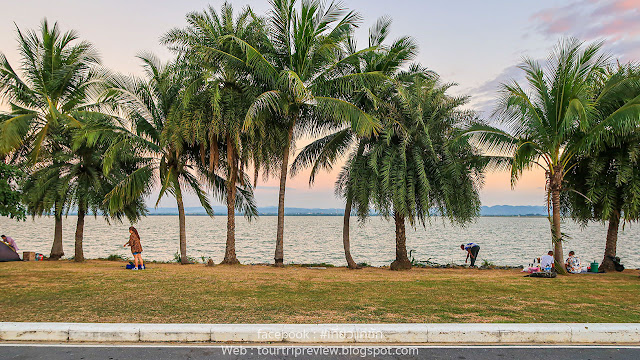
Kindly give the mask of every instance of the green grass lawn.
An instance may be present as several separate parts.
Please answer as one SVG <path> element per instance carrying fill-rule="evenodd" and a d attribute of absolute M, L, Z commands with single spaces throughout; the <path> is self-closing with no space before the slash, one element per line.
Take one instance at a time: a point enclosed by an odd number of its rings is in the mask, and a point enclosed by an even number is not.
<path fill-rule="evenodd" d="M 640 322 L 640 280 L 635 270 L 621 273 L 561 276 L 555 279 L 525 278 L 519 271 L 455 269 L 415 269 L 403 272 L 374 268 L 350 271 L 344 268 L 317 270 L 292 266 L 282 269 L 265 266 L 226 266 L 206 267 L 202 265 L 150 264 L 147 271 L 124 270 L 125 262 L 89 261 L 81 264 L 65 261 L 53 262 L 24 262 L 0 263 L 0 321 L 203 323 L 327 323 L 504 322 Z"/>

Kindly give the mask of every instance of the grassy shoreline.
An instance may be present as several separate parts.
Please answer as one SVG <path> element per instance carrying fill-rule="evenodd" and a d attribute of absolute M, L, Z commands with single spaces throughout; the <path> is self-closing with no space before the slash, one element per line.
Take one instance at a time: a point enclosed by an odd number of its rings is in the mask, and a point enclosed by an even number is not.
<path fill-rule="evenodd" d="M 319 323 L 506 322 L 640 322 L 640 305 L 637 300 L 640 289 L 640 281 L 635 270 L 620 273 L 562 276 L 555 279 L 524 278 L 518 270 L 416 269 L 406 272 L 395 272 L 379 268 L 369 268 L 353 271 L 343 268 L 311 269 L 295 266 L 279 269 L 267 266 L 226 266 L 206 267 L 202 265 L 151 264 L 148 270 L 135 272 L 124 269 L 125 262 L 90 260 L 81 265 L 69 261 L 0 263 L 0 284 L 3 290 L 0 296 L 0 321 L 113 322 L 187 323 Z"/>

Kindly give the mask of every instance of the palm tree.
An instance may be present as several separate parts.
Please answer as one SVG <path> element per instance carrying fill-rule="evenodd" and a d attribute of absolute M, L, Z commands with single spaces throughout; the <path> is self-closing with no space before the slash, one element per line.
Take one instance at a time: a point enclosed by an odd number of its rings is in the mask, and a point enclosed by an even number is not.
<path fill-rule="evenodd" d="M 4 55 L 0 53 L 0 97 L 8 101 L 11 109 L 9 113 L 0 113 L 0 155 L 11 154 L 11 158 L 27 167 L 37 164 L 41 159 L 43 152 L 60 151 L 63 145 L 58 143 L 55 137 L 69 128 L 80 126 L 83 118 L 95 107 L 95 96 L 100 90 L 104 74 L 96 67 L 101 63 L 99 57 L 91 44 L 84 41 L 78 42 L 78 35 L 73 30 L 62 34 L 57 23 L 52 26 L 44 18 L 39 32 L 31 31 L 24 32 L 17 29 L 23 76 L 19 75 Z M 60 199 L 52 206 L 56 221 L 53 244 L 50 259 L 58 259 L 63 256 L 62 239 L 62 218 L 61 205 L 65 200 Z M 36 213 L 51 210 L 38 209 Z"/>
<path fill-rule="evenodd" d="M 573 218 L 585 225 L 592 220 L 608 222 L 605 248 L 601 268 L 605 270 L 614 270 L 612 259 L 616 256 L 618 233 L 621 222 L 639 221 L 640 217 L 640 162 L 637 155 L 640 150 L 639 143 L 640 137 L 636 135 L 617 141 L 617 145 L 607 146 L 596 153 L 579 158 L 577 165 L 566 174 L 566 182 L 572 191 L 564 194 L 564 201 L 569 208 L 569 212 Z"/>
<path fill-rule="evenodd" d="M 406 219 L 412 227 L 419 223 L 425 226 L 427 218 L 435 214 L 448 218 L 453 223 L 464 224 L 477 216 L 480 206 L 478 190 L 482 183 L 483 170 L 490 164 L 492 159 L 480 155 L 477 149 L 469 143 L 469 136 L 463 136 L 462 128 L 474 119 L 474 113 L 460 109 L 467 101 L 467 97 L 453 97 L 445 94 L 452 84 L 440 84 L 436 76 L 429 77 L 417 72 L 407 76 L 395 100 L 396 106 L 387 107 L 385 117 L 389 119 L 383 131 L 376 141 L 366 147 L 361 158 L 351 162 L 347 180 L 340 178 L 339 183 L 346 183 L 352 194 L 354 203 L 361 218 L 369 216 L 370 204 L 384 217 L 393 217 L 396 229 L 396 258 L 391 265 L 391 270 L 405 270 L 413 267 L 406 250 Z"/>
<path fill-rule="evenodd" d="M 353 87 L 359 88 L 360 81 L 375 74 L 342 74 L 343 65 L 353 58 L 341 58 L 340 54 L 344 51 L 344 43 L 359 19 L 359 15 L 353 11 L 349 12 L 336 3 L 325 4 L 314 0 L 302 0 L 300 10 L 296 9 L 297 0 L 270 0 L 272 9 L 267 20 L 267 26 L 270 49 L 263 51 L 234 36 L 227 36 L 239 45 L 243 53 L 242 58 L 218 51 L 219 56 L 227 58 L 231 62 L 242 61 L 242 65 L 250 68 L 254 77 L 264 83 L 268 90 L 258 96 L 247 113 L 244 127 L 252 132 L 283 131 L 286 135 L 283 145 L 278 151 L 279 173 L 278 219 L 275 254 L 275 266 L 283 266 L 284 201 L 290 153 L 295 146 L 296 136 L 306 133 L 313 133 L 320 124 L 328 122 L 349 122 L 360 135 L 372 133 L 379 126 L 376 120 L 340 96 L 327 96 L 331 94 L 348 93 Z"/>
<path fill-rule="evenodd" d="M 219 13 L 211 7 L 202 12 L 192 12 L 187 15 L 188 27 L 183 29 L 172 29 L 163 38 L 163 42 L 169 44 L 181 54 L 186 56 L 197 67 L 204 68 L 199 88 L 202 102 L 196 102 L 200 107 L 188 112 L 188 117 L 202 129 L 201 138 L 197 139 L 204 156 L 210 159 L 209 171 L 213 172 L 215 167 L 220 163 L 219 157 L 226 149 L 226 175 L 227 233 L 225 254 L 222 264 L 239 264 L 236 254 L 235 236 L 236 187 L 241 186 L 248 195 L 252 192 L 243 169 L 250 157 L 250 138 L 243 129 L 245 116 L 250 105 L 258 94 L 259 86 L 251 77 L 246 68 L 227 66 L 225 59 L 209 55 L 213 52 L 220 51 L 237 56 L 241 56 L 240 48 L 226 37 L 231 35 L 249 43 L 258 44 L 264 39 L 264 28 L 262 22 L 254 16 L 250 8 L 244 8 L 234 20 L 233 6 L 225 1 Z M 249 218 L 258 212 L 252 202 L 245 213 Z"/>
<path fill-rule="evenodd" d="M 146 79 L 142 80 L 123 77 L 114 78 L 109 92 L 105 95 L 108 103 L 112 101 L 119 104 L 119 109 L 124 112 L 131 123 L 131 130 L 115 141 L 105 155 L 109 160 L 123 149 L 136 149 L 140 157 L 146 157 L 145 164 L 120 181 L 106 197 L 110 211 L 122 210 L 129 204 L 149 194 L 157 178 L 161 186 L 156 205 L 168 192 L 176 198 L 179 216 L 179 238 L 181 264 L 186 264 L 190 262 L 187 256 L 185 215 L 183 192 L 186 188 L 195 193 L 208 215 L 213 216 L 213 212 L 206 192 L 201 185 L 202 181 L 217 195 L 225 194 L 225 180 L 209 170 L 200 156 L 199 147 L 193 141 L 191 117 L 181 117 L 187 112 L 190 106 L 187 82 L 191 80 L 190 73 L 182 62 L 162 64 L 152 55 L 140 56 L 144 64 Z M 252 202 L 251 195 L 243 190 L 238 192 L 237 204 L 242 208 L 248 208 Z"/>
<path fill-rule="evenodd" d="M 601 266 L 605 270 L 614 270 L 614 264 L 612 260 L 616 255 L 617 241 L 620 222 L 640 221 L 640 115 L 637 120 L 637 128 L 635 132 L 626 136 L 618 136 L 607 139 L 604 145 L 577 157 L 576 165 L 566 174 L 566 184 L 570 191 L 564 193 L 563 200 L 573 218 L 585 225 L 592 220 L 608 222 L 605 251 Z M 631 66 L 621 66 L 607 77 L 605 81 L 595 86 L 597 95 L 609 86 L 616 86 L 617 90 L 609 91 L 597 102 L 595 117 L 597 122 L 604 120 L 632 99 L 640 95 L 640 82 L 638 82 L 638 69 Z M 625 82 L 620 79 L 630 80 Z"/>
<path fill-rule="evenodd" d="M 62 34 L 56 22 L 51 27 L 45 18 L 41 25 L 39 34 L 34 31 L 23 32 L 17 27 L 23 77 L 19 76 L 3 54 L 0 54 L 0 93 L 3 99 L 8 101 L 11 108 L 10 114 L 2 114 L 0 125 L 0 153 L 7 154 L 25 145 L 29 146 L 29 155 L 33 163 L 37 161 L 41 150 L 50 140 L 50 131 L 63 126 L 78 126 L 81 122 L 81 117 L 94 107 L 95 96 L 100 92 L 103 76 L 97 67 L 101 62 L 91 43 L 83 42 L 76 43 L 78 36 L 73 30 Z"/>
<path fill-rule="evenodd" d="M 108 135 L 109 131 L 121 131 L 122 129 L 111 124 L 111 116 L 98 116 L 93 119 L 89 117 L 81 129 L 74 131 L 72 149 L 73 155 L 64 160 L 53 162 L 59 166 L 53 168 L 61 175 L 60 180 L 62 184 L 61 191 L 66 194 L 69 202 L 68 208 L 77 208 L 77 223 L 75 235 L 75 262 L 84 261 L 83 246 L 84 224 L 85 216 L 90 213 L 96 215 L 101 213 L 107 219 L 112 218 L 122 221 L 124 216 L 131 222 L 136 222 L 147 212 L 144 199 L 140 197 L 128 203 L 126 207 L 115 209 L 109 209 L 104 200 L 114 187 L 132 173 L 136 171 L 144 161 L 131 149 L 122 149 L 116 154 L 107 158 L 103 156 L 111 144 L 111 136 L 98 136 L 97 134 Z"/>
<path fill-rule="evenodd" d="M 125 135 L 111 147 L 106 156 L 115 156 L 121 148 L 136 148 L 141 156 L 148 154 L 146 163 L 119 183 L 107 195 L 106 200 L 111 210 L 120 210 L 132 202 L 149 194 L 156 175 L 160 182 L 161 186 L 156 206 L 167 192 L 176 198 L 179 216 L 179 241 L 180 259 L 182 264 L 189 264 L 186 248 L 186 237 L 185 212 L 183 198 L 183 184 L 187 185 L 198 197 L 207 214 L 213 217 L 213 211 L 205 193 L 193 172 L 197 172 L 200 168 L 194 167 L 177 119 L 171 119 L 171 114 L 180 106 L 181 94 L 185 86 L 184 74 L 177 63 L 163 64 L 152 55 L 142 55 L 138 57 L 143 61 L 146 79 L 139 79 L 123 77 L 114 77 L 106 98 L 119 105 L 131 123 L 131 133 Z"/>
<path fill-rule="evenodd" d="M 389 78 L 387 80 L 375 83 L 352 92 L 350 96 L 350 102 L 369 114 L 373 114 L 384 105 L 380 104 L 390 97 L 395 88 L 394 83 L 394 78 L 400 72 L 400 68 L 412 60 L 417 52 L 417 47 L 410 37 L 401 37 L 388 46 L 384 44 L 390 30 L 391 18 L 382 17 L 369 30 L 369 38 L 368 49 L 372 50 L 360 52 L 356 50 L 356 43 L 353 39 L 349 39 L 349 51 L 348 56 L 353 59 L 350 65 L 352 73 L 362 74 L 378 72 Z M 313 184 L 317 172 L 323 169 L 329 169 L 351 149 L 348 162 L 342 167 L 341 182 L 336 183 L 336 192 L 346 199 L 345 209 L 343 217 L 343 246 L 348 268 L 353 269 L 359 268 L 351 255 L 349 230 L 353 201 L 353 190 L 349 183 L 351 171 L 355 173 L 365 147 L 376 141 L 376 137 L 366 136 L 359 136 L 350 127 L 343 124 L 327 124 L 339 129 L 307 145 L 298 155 L 291 166 L 292 176 L 305 167 L 312 167 L 309 185 Z"/>
<path fill-rule="evenodd" d="M 491 151 L 502 152 L 511 156 L 511 180 L 514 187 L 524 170 L 537 166 L 545 170 L 547 182 L 546 187 L 555 258 L 559 272 L 564 272 L 561 224 L 560 199 L 565 176 L 577 163 L 577 158 L 585 149 L 600 144 L 608 136 L 627 133 L 635 127 L 640 100 L 636 98 L 627 102 L 594 126 L 592 117 L 600 101 L 612 90 L 621 88 L 611 84 L 595 97 L 592 84 L 600 82 L 605 73 L 604 69 L 609 63 L 609 57 L 601 52 L 602 43 L 584 44 L 575 39 L 560 41 L 550 56 L 545 69 L 538 61 L 526 58 L 520 68 L 525 72 L 527 79 L 525 88 L 514 81 L 502 85 L 501 96 L 494 115 L 500 123 L 497 127 L 482 125 L 471 127 L 470 131 L 478 133 L 478 140 Z M 618 79 L 623 86 L 625 80 Z"/>
<path fill-rule="evenodd" d="M 67 213 L 74 208 L 77 212 L 77 222 L 75 236 L 75 262 L 84 262 L 83 241 L 85 216 L 91 214 L 101 214 L 108 220 L 112 218 L 119 220 L 126 216 L 130 221 L 134 222 L 147 212 L 142 197 L 120 210 L 111 211 L 104 205 L 104 199 L 108 192 L 119 182 L 138 167 L 139 161 L 131 151 L 119 151 L 114 157 L 110 158 L 107 172 L 104 154 L 108 149 L 110 137 L 96 135 L 117 130 L 111 123 L 111 117 L 104 115 L 95 115 L 92 117 L 84 116 L 82 127 L 67 133 L 65 138 L 57 137 L 57 142 L 70 145 L 65 151 L 57 151 L 50 153 L 43 152 L 39 165 L 25 185 L 25 197 L 29 211 L 33 216 L 53 212 L 58 224 L 63 212 Z M 60 229 L 56 226 L 56 238 L 62 235 L 57 233 Z M 57 254 L 54 243 L 53 253 Z"/>

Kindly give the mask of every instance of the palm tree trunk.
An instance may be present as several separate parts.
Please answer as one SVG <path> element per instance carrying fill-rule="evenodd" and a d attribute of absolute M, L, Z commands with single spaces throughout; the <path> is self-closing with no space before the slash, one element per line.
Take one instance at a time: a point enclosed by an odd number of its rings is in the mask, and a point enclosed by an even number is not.
<path fill-rule="evenodd" d="M 620 219 L 620 211 L 614 211 L 614 213 L 609 220 L 608 230 L 606 239 L 606 243 L 603 262 L 602 260 L 601 268 L 606 271 L 610 271 L 615 269 L 614 263 L 611 258 L 616 256 L 617 241 Z"/>
<path fill-rule="evenodd" d="M 281 168 L 279 194 L 278 203 L 277 236 L 275 254 L 274 258 L 276 267 L 280 267 L 284 266 L 283 255 L 283 243 L 284 221 L 284 213 L 285 207 L 284 207 L 286 183 L 288 169 L 289 155 L 294 127 L 294 122 L 289 129 L 287 142 L 284 149 Z"/>
<path fill-rule="evenodd" d="M 550 182 L 550 186 L 552 205 L 552 241 L 554 248 L 554 258 L 556 266 L 555 267 L 556 271 L 561 274 L 565 274 L 564 263 L 562 238 L 561 227 L 560 202 L 561 179 L 561 170 L 557 170 L 551 177 Z"/>
<path fill-rule="evenodd" d="M 64 255 L 62 239 L 63 222 L 62 218 L 62 214 L 56 214 L 54 215 L 55 219 L 55 223 L 54 238 L 49 258 L 49 260 L 58 260 Z"/>
<path fill-rule="evenodd" d="M 83 246 L 83 241 L 84 221 L 86 213 L 83 207 L 81 205 L 78 209 L 77 220 L 77 224 L 75 236 L 75 261 L 80 262 L 84 261 Z"/>
<path fill-rule="evenodd" d="M 412 265 L 408 257 L 406 247 L 406 240 L 405 221 L 404 216 L 394 211 L 394 217 L 396 229 L 396 258 L 394 262 L 390 265 L 391 270 L 407 270 L 411 269 Z"/>
<path fill-rule="evenodd" d="M 179 238 L 180 256 L 181 264 L 189 264 L 190 262 L 187 257 L 186 242 L 186 231 L 185 214 L 183 200 L 181 193 L 178 190 L 176 197 L 177 204 L 178 208 L 179 218 Z"/>
<path fill-rule="evenodd" d="M 357 269 L 362 268 L 356 264 L 351 255 L 350 250 L 350 218 L 352 207 L 353 198 L 351 193 L 349 189 L 345 193 L 346 197 L 346 201 L 345 208 L 343 224 L 343 245 L 345 253 L 345 256 L 349 269 Z M 364 150 L 365 143 L 362 141 L 358 141 L 358 148 L 356 156 L 356 160 L 360 158 Z"/>
<path fill-rule="evenodd" d="M 358 267 L 355 261 L 354 261 L 350 252 L 350 233 L 349 235 L 350 227 L 350 217 L 352 205 L 352 200 L 351 196 L 347 196 L 347 198 L 344 215 L 343 224 L 343 245 L 346 259 L 349 269 L 357 269 Z"/>
<path fill-rule="evenodd" d="M 560 196 L 559 191 L 553 191 L 552 196 L 552 208 L 553 230 L 553 236 L 555 260 L 562 263 L 563 259 L 562 237 L 561 230 L 560 202 Z"/>
<path fill-rule="evenodd" d="M 225 256 L 221 264 L 240 264 L 236 257 L 235 240 L 235 211 L 236 189 L 237 173 L 236 158 L 234 148 L 230 138 L 227 135 L 227 157 L 229 169 L 227 183 L 227 232 Z"/>

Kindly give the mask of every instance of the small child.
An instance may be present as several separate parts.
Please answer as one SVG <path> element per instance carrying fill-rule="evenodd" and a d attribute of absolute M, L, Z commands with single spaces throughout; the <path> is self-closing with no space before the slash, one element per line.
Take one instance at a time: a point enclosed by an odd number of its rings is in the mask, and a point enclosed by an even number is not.
<path fill-rule="evenodd" d="M 122 246 L 131 246 L 131 251 L 134 257 L 134 266 L 133 270 L 137 270 L 140 269 L 144 270 L 145 268 L 144 263 L 141 256 L 142 248 L 139 235 L 135 227 L 131 226 L 129 229 L 130 234 L 130 238 L 128 242 Z"/>

